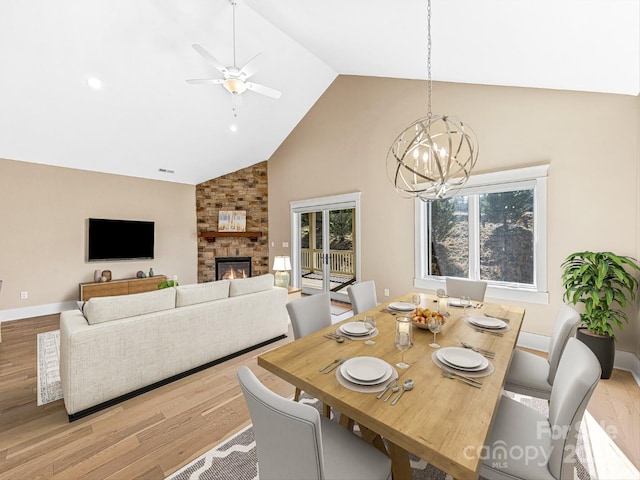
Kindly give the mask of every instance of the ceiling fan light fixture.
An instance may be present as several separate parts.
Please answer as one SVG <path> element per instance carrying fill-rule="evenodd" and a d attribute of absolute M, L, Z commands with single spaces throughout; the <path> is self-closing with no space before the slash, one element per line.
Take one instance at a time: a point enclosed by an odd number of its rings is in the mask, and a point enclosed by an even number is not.
<path fill-rule="evenodd" d="M 222 83 L 225 89 L 232 94 L 237 95 L 241 94 L 247 90 L 247 86 L 242 80 L 235 78 L 228 78 Z"/>

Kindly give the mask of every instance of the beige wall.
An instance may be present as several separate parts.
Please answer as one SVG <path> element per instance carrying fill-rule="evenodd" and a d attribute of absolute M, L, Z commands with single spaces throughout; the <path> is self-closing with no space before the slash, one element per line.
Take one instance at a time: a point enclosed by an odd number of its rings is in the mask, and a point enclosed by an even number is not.
<path fill-rule="evenodd" d="M 579 250 L 609 250 L 640 258 L 638 189 L 639 185 L 640 103 L 638 98 L 628 96 L 472 85 L 434 83 L 432 112 L 460 117 L 476 131 L 480 145 L 477 173 L 549 163 L 548 268 L 549 305 L 528 304 L 523 331 L 548 335 L 562 300 L 560 265 L 568 253 Z M 270 241 L 276 241 L 270 255 L 289 253 L 280 244 L 290 238 L 289 201 L 361 191 L 362 279 L 375 279 L 380 299 L 384 288 L 390 288 L 391 298 L 412 289 L 414 262 L 413 202 L 399 198 L 386 176 L 385 163 L 388 148 L 399 133 L 414 120 L 426 114 L 427 82 L 365 77 L 339 76 L 269 161 L 269 213 Z M 630 310 L 632 322 L 619 336 L 617 348 L 640 354 L 637 306 Z"/>
<path fill-rule="evenodd" d="M 149 271 L 151 266 L 157 274 L 176 275 L 181 283 L 195 283 L 197 279 L 197 254 L 195 192 L 195 186 L 83 171 L 0 159 L 0 278 L 3 282 L 0 298 L 0 319 L 9 319 L 23 311 L 28 312 L 39 307 L 78 299 L 78 283 L 93 281 L 94 269 L 111 269 L 114 279 L 134 276 L 138 270 Z M 86 262 L 86 224 L 89 217 L 155 221 L 155 259 L 146 261 Z M 20 300 L 20 291 L 28 291 L 28 300 Z"/>

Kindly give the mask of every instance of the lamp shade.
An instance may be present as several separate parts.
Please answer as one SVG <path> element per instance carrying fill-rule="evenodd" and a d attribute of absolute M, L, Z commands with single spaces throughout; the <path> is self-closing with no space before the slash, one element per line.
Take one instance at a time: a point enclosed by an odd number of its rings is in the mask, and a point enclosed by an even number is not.
<path fill-rule="evenodd" d="M 290 257 L 288 256 L 275 256 L 274 259 L 273 270 L 276 271 L 289 271 L 291 270 L 291 266 Z"/>

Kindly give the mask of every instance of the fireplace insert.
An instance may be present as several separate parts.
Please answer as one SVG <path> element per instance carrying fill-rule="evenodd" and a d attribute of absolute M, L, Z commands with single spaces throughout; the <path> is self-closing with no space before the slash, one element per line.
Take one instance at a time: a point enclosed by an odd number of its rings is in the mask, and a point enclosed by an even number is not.
<path fill-rule="evenodd" d="M 220 258 L 216 258 L 215 260 L 216 280 L 240 278 L 246 278 L 251 277 L 251 257 L 224 257 Z"/>

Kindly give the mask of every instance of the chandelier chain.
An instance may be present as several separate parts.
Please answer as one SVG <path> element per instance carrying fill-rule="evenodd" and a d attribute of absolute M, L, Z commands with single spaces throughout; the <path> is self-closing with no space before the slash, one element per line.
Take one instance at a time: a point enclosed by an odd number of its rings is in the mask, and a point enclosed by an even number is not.
<path fill-rule="evenodd" d="M 431 32 L 431 0 L 428 0 L 427 5 L 427 60 L 428 82 L 428 117 L 432 117 L 432 107 L 431 103 L 432 89 L 431 60 L 431 51 L 432 47 Z"/>

